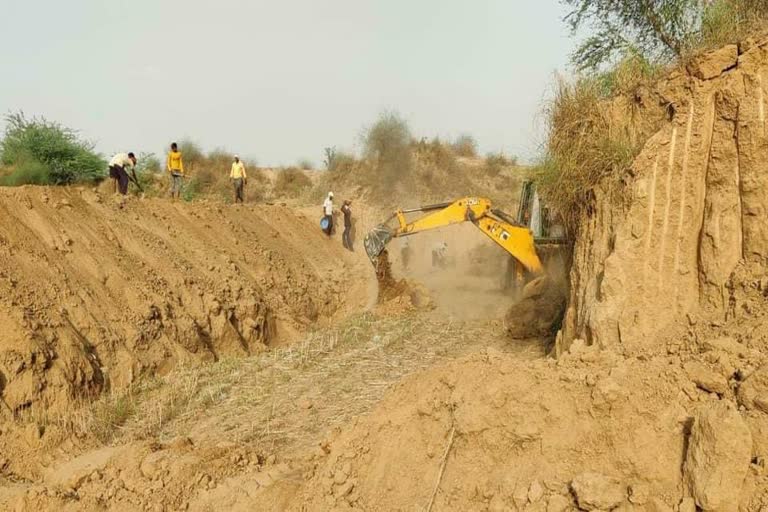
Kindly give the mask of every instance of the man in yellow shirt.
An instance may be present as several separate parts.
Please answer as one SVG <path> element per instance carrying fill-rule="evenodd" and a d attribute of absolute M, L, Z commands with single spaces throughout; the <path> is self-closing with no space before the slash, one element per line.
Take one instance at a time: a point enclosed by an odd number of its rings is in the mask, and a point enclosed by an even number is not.
<path fill-rule="evenodd" d="M 169 172 L 171 180 L 171 195 L 172 199 L 180 197 L 182 186 L 182 182 L 184 175 L 184 171 L 182 155 L 178 148 L 177 144 L 175 142 L 171 144 L 171 150 L 168 155 L 167 160 L 167 171 Z"/>
<path fill-rule="evenodd" d="M 237 203 L 238 201 L 242 203 L 244 202 L 244 187 L 247 183 L 247 177 L 244 165 L 240 160 L 238 155 L 234 155 L 234 160 L 230 173 L 230 178 L 232 181 L 234 189 L 234 202 Z"/>

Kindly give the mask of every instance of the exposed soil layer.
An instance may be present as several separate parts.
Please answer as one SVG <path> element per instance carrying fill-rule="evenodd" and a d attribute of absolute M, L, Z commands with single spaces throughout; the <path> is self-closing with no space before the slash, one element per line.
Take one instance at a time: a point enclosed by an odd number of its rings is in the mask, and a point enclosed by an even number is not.
<path fill-rule="evenodd" d="M 635 98 L 635 111 L 639 119 L 664 111 L 671 117 L 647 143 L 617 193 L 597 189 L 593 207 L 584 216 L 575 249 L 571 291 L 563 347 L 577 337 L 599 346 L 630 353 L 659 348 L 670 333 L 680 334 L 694 317 L 719 322 L 732 316 L 750 314 L 734 295 L 733 274 L 738 269 L 758 280 L 765 276 L 768 257 L 768 224 L 766 220 L 768 137 L 766 130 L 766 82 L 768 70 L 768 39 L 762 38 L 723 48 L 697 58 L 685 69 L 674 72 L 652 90 Z"/>
<path fill-rule="evenodd" d="M 0 419 L 23 414 L 57 414 L 78 400 L 93 397 L 105 390 L 127 387 L 143 372 L 165 374 L 176 365 L 214 361 L 223 356 L 252 354 L 272 343 L 293 339 L 306 327 L 336 314 L 353 289 L 342 295 L 341 250 L 333 243 L 323 239 L 315 224 L 285 208 L 262 206 L 234 207 L 211 203 L 188 204 L 130 198 L 124 203 L 90 189 L 21 188 L 0 190 L 0 355 Z"/>

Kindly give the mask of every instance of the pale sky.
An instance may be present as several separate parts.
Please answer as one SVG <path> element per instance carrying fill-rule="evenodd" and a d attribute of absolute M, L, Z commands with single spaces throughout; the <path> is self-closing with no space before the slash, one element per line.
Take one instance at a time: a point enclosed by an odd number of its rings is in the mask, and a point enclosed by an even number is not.
<path fill-rule="evenodd" d="M 304 157 L 320 165 L 324 147 L 333 145 L 348 150 L 358 150 L 360 133 L 384 110 L 396 110 L 407 120 L 415 137 L 452 137 L 465 132 L 475 137 L 483 152 L 500 150 L 527 158 L 535 154 L 540 138 L 540 109 L 557 71 L 564 71 L 574 43 L 562 21 L 563 7 L 555 0 L 109 0 L 0 0 L 0 113 L 22 109 L 29 115 L 41 115 L 78 130 L 106 155 L 119 151 L 164 153 L 169 142 L 190 138 L 207 150 L 222 148 L 256 159 L 260 165 L 289 165 Z"/>

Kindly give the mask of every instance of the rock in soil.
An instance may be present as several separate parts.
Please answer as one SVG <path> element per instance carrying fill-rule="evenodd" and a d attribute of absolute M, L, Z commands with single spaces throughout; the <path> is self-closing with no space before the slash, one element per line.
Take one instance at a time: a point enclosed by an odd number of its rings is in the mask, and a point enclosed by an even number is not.
<path fill-rule="evenodd" d="M 726 403 L 719 401 L 707 405 L 697 411 L 690 435 L 686 461 L 684 467 L 684 474 L 697 506 L 706 511 L 730 512 L 738 510 L 741 491 L 750 464 L 752 445 L 750 430 L 738 412 Z"/>
<path fill-rule="evenodd" d="M 577 499 L 578 506 L 584 510 L 610 510 L 625 502 L 627 493 L 626 488 L 618 479 L 595 473 L 584 473 L 574 478 L 571 484 L 571 488 Z"/>

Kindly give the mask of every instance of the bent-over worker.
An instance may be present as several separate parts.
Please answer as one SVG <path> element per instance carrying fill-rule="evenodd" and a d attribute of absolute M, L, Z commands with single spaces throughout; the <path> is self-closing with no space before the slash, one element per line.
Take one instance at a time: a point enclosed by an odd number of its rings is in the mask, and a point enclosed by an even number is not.
<path fill-rule="evenodd" d="M 247 176 L 243 162 L 240 160 L 238 155 L 234 155 L 234 159 L 230 173 L 230 178 L 232 181 L 234 189 L 234 202 L 237 203 L 238 201 L 242 203 L 244 202 L 244 187 L 247 183 Z"/>
<path fill-rule="evenodd" d="M 351 208 L 351 200 L 344 200 L 341 210 L 343 214 L 344 218 L 344 229 L 342 237 L 343 246 L 349 250 L 349 251 L 353 251 L 352 241 L 351 236 L 352 222 L 351 215 L 352 215 Z"/>
<path fill-rule="evenodd" d="M 171 148 L 167 158 L 167 170 L 170 175 L 171 183 L 171 195 L 172 199 L 180 197 L 182 186 L 182 182 L 184 175 L 184 169 L 182 155 L 178 148 L 177 143 L 171 143 Z"/>
<path fill-rule="evenodd" d="M 126 167 L 129 166 L 134 169 L 137 162 L 135 155 L 131 152 L 127 153 L 119 153 L 113 156 L 109 163 L 109 174 L 115 184 L 115 192 L 118 192 L 123 195 L 127 194 L 129 179 L 129 175 L 127 174 Z"/>

